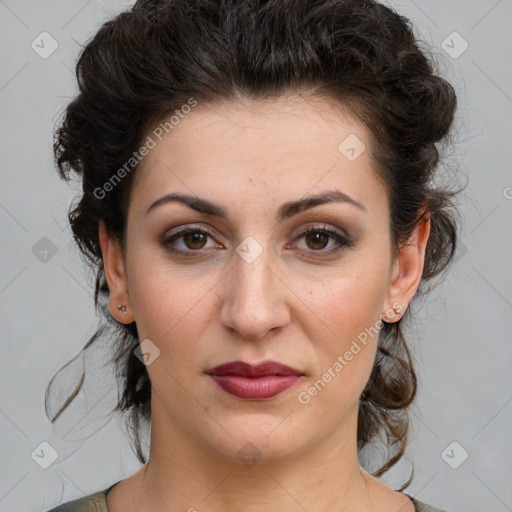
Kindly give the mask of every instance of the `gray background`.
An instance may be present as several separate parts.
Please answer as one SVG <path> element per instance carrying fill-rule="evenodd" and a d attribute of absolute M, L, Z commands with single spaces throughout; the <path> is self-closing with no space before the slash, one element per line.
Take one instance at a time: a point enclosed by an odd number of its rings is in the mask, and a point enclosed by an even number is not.
<path fill-rule="evenodd" d="M 77 91 L 73 69 L 81 45 L 109 18 L 132 3 L 113 1 L 28 1 L 0 0 L 0 86 L 2 159 L 0 199 L 1 246 L 0 303 L 2 349 L 0 427 L 0 511 L 36 512 L 99 490 L 134 473 L 140 467 L 117 420 L 107 421 L 104 414 L 114 393 L 112 381 L 95 380 L 96 387 L 77 407 L 61 432 L 73 431 L 72 439 L 56 436 L 44 411 L 44 393 L 51 376 L 77 354 L 97 326 L 92 300 L 91 277 L 85 272 L 67 226 L 66 211 L 75 192 L 58 179 L 52 159 L 52 131 L 61 111 Z M 510 121 L 512 114 L 512 0 L 467 1 L 403 0 L 387 3 L 412 20 L 420 37 L 439 55 L 440 67 L 458 91 L 457 141 L 447 169 L 459 168 L 470 181 L 459 207 L 464 219 L 461 250 L 447 280 L 422 304 L 411 304 L 418 317 L 409 334 L 420 379 L 419 393 L 411 412 L 412 430 L 406 459 L 383 479 L 392 486 L 404 482 L 413 463 L 416 477 L 406 492 L 451 512 L 512 511 L 512 445 L 511 441 L 512 407 L 512 336 L 512 190 Z M 30 45 L 45 30 L 59 43 L 55 52 L 44 59 Z M 48 456 L 41 442 L 47 441 L 59 452 L 59 458 L 45 470 L 36 461 Z M 40 249 L 54 246 L 54 252 L 43 256 Z M 459 55 L 466 40 L 469 47 Z M 95 409 L 100 396 L 106 399 Z M 85 419 L 82 411 L 91 409 Z"/>

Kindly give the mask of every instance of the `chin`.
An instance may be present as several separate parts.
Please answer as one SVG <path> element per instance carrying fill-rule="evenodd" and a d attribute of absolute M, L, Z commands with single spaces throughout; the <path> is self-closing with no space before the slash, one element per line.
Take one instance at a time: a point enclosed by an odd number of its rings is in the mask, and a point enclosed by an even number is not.
<path fill-rule="evenodd" d="M 240 415 L 236 418 L 226 419 L 220 421 L 224 428 L 219 427 L 216 431 L 216 435 L 207 441 L 213 451 L 223 458 L 229 461 L 235 460 L 248 467 L 252 467 L 257 464 L 285 461 L 288 457 L 300 450 L 305 448 L 304 438 L 306 434 L 303 429 L 296 431 L 281 417 L 265 414 L 252 413 Z"/>

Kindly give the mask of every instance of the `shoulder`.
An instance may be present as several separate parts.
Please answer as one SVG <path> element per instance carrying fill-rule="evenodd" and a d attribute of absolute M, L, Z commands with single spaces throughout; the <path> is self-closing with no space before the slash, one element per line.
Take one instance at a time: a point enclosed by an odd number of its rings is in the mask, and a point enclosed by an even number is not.
<path fill-rule="evenodd" d="M 410 496 L 415 506 L 416 510 L 416 512 L 449 512 L 442 509 L 437 508 L 433 506 L 422 502 L 413 497 Z"/>
<path fill-rule="evenodd" d="M 108 492 L 113 486 L 89 495 L 60 505 L 46 512 L 109 512 L 107 507 L 106 498 Z"/>

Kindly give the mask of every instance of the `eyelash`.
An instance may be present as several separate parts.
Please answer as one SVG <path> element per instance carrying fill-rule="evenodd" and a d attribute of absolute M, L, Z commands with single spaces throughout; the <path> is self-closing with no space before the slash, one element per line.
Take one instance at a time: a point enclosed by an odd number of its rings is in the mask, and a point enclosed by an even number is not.
<path fill-rule="evenodd" d="M 353 241 L 343 236 L 338 232 L 324 225 L 310 227 L 301 232 L 297 235 L 297 239 L 300 239 L 309 234 L 316 233 L 321 233 L 328 236 L 339 244 L 334 249 L 324 250 L 309 250 L 309 252 L 316 253 L 320 253 L 324 255 L 332 255 L 340 251 L 345 248 L 351 248 L 353 245 Z M 173 253 L 183 256 L 194 256 L 201 252 L 201 249 L 193 250 L 187 250 L 172 248 L 171 243 L 189 233 L 200 233 L 214 238 L 213 234 L 205 228 L 193 227 L 186 227 L 165 238 L 162 242 L 165 249 Z"/>

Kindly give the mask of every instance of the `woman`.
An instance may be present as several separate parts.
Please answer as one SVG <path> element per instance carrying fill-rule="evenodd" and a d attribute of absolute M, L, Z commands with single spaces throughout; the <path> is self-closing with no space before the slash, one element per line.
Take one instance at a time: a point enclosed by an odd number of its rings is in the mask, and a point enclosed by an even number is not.
<path fill-rule="evenodd" d="M 84 49 L 76 68 L 81 93 L 68 107 L 54 145 L 60 176 L 68 180 L 72 169 L 83 178 L 83 195 L 69 217 L 76 241 L 97 272 L 95 301 L 108 284 L 108 311 L 120 331 L 117 362 L 124 371 L 124 392 L 117 409 L 130 412 L 136 435 L 141 422 L 151 421 L 150 459 L 144 460 L 136 437 L 139 459 L 145 463 L 137 473 L 97 493 L 52 509 L 58 511 L 162 512 L 167 511 L 286 511 L 387 512 L 440 511 L 402 492 L 389 487 L 377 479 L 403 457 L 407 439 L 407 409 L 416 393 L 416 377 L 401 325 L 421 285 L 444 273 L 453 257 L 457 236 L 453 192 L 434 186 L 440 144 L 448 139 L 457 103 L 452 86 L 434 72 L 434 63 L 420 50 L 408 20 L 373 0 L 185 0 L 180 2 L 139 0 L 132 9 L 105 23 Z M 359 462 L 364 450 L 377 444 L 379 438 L 388 440 L 388 459 L 371 474 Z"/>

